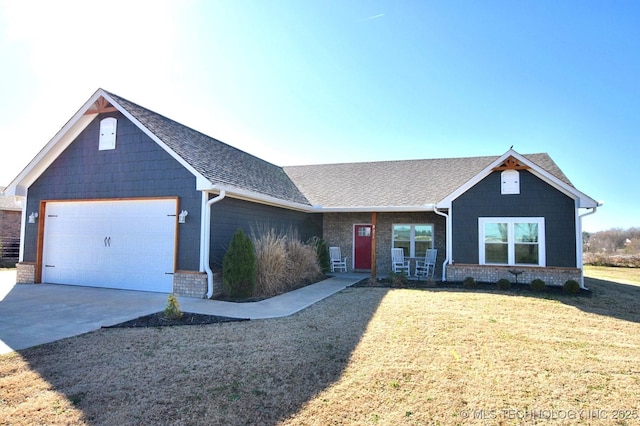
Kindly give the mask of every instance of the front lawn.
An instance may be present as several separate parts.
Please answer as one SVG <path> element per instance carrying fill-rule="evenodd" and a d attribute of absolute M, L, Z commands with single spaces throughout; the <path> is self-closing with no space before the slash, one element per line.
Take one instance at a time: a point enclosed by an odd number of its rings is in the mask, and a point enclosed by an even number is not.
<path fill-rule="evenodd" d="M 625 283 L 637 285 L 640 285 L 640 268 L 612 267 L 597 266 L 585 265 L 584 270 L 585 276 L 596 279 L 612 281 L 620 283 Z"/>
<path fill-rule="evenodd" d="M 586 279 L 593 296 L 587 298 L 554 294 L 517 294 L 492 290 L 349 288 L 293 316 L 280 319 L 180 327 L 106 329 L 0 357 L 0 419 L 8 424 L 316 424 L 513 424 L 558 423 L 637 424 L 640 413 L 640 285 Z"/>

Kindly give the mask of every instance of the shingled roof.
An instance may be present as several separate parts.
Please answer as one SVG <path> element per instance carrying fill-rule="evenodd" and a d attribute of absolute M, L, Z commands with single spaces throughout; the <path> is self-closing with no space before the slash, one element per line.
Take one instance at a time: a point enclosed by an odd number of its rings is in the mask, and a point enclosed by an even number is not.
<path fill-rule="evenodd" d="M 474 177 L 499 157 L 495 156 L 471 157 L 393 161 L 294 166 L 283 168 L 313 205 L 320 205 L 325 208 L 414 207 L 437 203 Z M 531 154 L 524 157 L 569 185 L 572 185 L 548 154 Z"/>
<path fill-rule="evenodd" d="M 321 206 L 325 208 L 405 208 L 418 207 L 439 202 L 478 174 L 499 157 L 493 156 L 329 164 L 280 167 L 197 131 L 112 93 L 103 91 L 199 173 L 213 184 L 228 185 L 285 201 L 310 206 Z M 548 154 L 529 154 L 524 157 L 568 185 L 573 186 Z"/>
<path fill-rule="evenodd" d="M 112 93 L 104 92 L 115 101 L 171 149 L 213 184 L 230 185 L 234 187 L 274 197 L 286 201 L 308 205 L 309 202 L 287 175 L 282 168 L 229 145 L 136 104 Z"/>

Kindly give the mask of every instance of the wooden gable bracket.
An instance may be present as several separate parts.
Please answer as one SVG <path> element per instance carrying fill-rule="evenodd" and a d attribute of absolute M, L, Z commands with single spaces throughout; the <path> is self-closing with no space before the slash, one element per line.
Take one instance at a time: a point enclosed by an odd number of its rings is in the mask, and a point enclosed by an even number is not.
<path fill-rule="evenodd" d="M 511 170 L 525 170 L 530 169 L 530 167 L 526 165 L 521 165 L 517 159 L 512 156 L 509 156 L 504 162 L 502 165 L 497 167 L 493 168 L 494 171 Z"/>
<path fill-rule="evenodd" d="M 96 101 L 85 113 L 84 115 L 101 114 L 99 113 L 115 112 L 118 110 L 110 104 L 105 98 L 101 96 Z"/>

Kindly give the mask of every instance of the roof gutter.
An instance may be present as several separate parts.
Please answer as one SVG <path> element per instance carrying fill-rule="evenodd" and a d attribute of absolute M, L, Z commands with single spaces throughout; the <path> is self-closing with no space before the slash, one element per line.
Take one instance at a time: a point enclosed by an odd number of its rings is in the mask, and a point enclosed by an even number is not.
<path fill-rule="evenodd" d="M 261 194 L 257 192 L 243 189 L 237 187 L 215 184 L 211 186 L 197 189 L 204 192 L 219 191 L 224 191 L 228 197 L 279 207 L 305 212 L 313 212 L 314 207 L 310 205 L 291 201 L 287 201 L 282 199 L 267 195 Z"/>
<path fill-rule="evenodd" d="M 451 228 L 452 230 L 450 214 L 440 211 L 434 204 L 433 211 L 439 215 L 445 217 L 446 222 L 446 226 L 445 239 L 446 239 L 445 246 L 445 259 L 442 265 L 442 281 L 446 283 L 446 267 L 450 260 L 451 256 Z"/>
<path fill-rule="evenodd" d="M 428 211 L 435 211 L 435 204 L 425 204 L 418 206 L 371 206 L 349 207 L 334 207 L 312 206 L 310 211 L 314 212 L 339 213 L 353 213 L 378 212 L 405 212 Z"/>
<path fill-rule="evenodd" d="M 217 196 L 203 203 L 203 209 L 201 231 L 201 244 L 200 271 L 207 273 L 207 292 L 205 296 L 208 299 L 212 297 L 213 293 L 213 272 L 210 267 L 210 247 L 211 225 L 211 215 L 212 205 L 224 199 L 226 195 L 225 189 L 221 189 Z M 203 202 L 208 196 L 208 192 L 203 192 Z"/>

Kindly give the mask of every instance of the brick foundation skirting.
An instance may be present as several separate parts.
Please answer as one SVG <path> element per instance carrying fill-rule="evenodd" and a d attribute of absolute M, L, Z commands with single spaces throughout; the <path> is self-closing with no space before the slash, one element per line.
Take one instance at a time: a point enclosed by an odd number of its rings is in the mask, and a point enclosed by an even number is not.
<path fill-rule="evenodd" d="M 200 298 L 206 297 L 207 289 L 207 276 L 205 272 L 191 271 L 178 271 L 174 273 L 173 282 L 173 293 L 178 296 Z"/>
<path fill-rule="evenodd" d="M 467 264 L 457 264 L 453 265 L 447 265 L 447 270 L 446 275 L 447 281 L 457 282 L 461 282 L 467 277 L 472 277 L 477 281 L 495 283 L 500 279 L 505 278 L 514 284 L 516 281 L 516 276 L 509 271 L 522 271 L 517 278 L 517 283 L 529 283 L 535 279 L 542 279 L 549 286 L 563 286 L 567 280 L 574 280 L 580 283 L 582 274 L 579 268 L 536 267 L 473 265 Z"/>
<path fill-rule="evenodd" d="M 16 282 L 18 284 L 35 284 L 35 271 L 36 267 L 35 263 L 29 262 L 21 262 L 16 264 L 17 271 Z"/>

